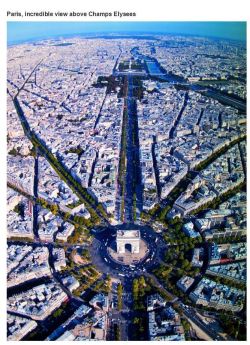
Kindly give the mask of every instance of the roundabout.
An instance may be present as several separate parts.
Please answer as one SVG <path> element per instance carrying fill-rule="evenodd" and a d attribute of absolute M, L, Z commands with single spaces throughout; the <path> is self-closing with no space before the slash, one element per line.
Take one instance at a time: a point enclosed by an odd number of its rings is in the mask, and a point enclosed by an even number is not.
<path fill-rule="evenodd" d="M 94 238 L 93 245 L 90 250 L 93 263 L 98 268 L 104 273 L 116 276 L 130 276 L 136 274 L 141 274 L 146 271 L 150 267 L 154 266 L 158 262 L 160 248 L 162 247 L 162 240 L 159 235 L 155 233 L 151 227 L 134 224 L 121 224 L 123 225 L 97 229 L 94 232 Z M 126 238 L 123 248 L 119 239 L 124 236 L 119 236 L 121 231 L 125 232 L 134 231 L 139 231 L 140 236 L 139 237 L 139 252 L 136 247 L 131 244 Z"/>

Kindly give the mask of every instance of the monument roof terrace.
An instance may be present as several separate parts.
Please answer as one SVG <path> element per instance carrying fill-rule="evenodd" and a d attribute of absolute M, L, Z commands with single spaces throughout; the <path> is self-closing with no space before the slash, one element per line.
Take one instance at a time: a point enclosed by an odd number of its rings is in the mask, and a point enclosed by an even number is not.
<path fill-rule="evenodd" d="M 117 238 L 127 238 L 125 239 L 132 238 L 140 238 L 140 231 L 138 230 L 118 230 L 117 233 Z"/>

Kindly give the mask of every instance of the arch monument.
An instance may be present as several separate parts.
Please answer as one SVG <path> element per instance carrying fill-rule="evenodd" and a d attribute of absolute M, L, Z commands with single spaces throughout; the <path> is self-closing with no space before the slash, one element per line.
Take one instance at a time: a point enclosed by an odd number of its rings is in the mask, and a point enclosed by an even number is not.
<path fill-rule="evenodd" d="M 138 254 L 140 251 L 140 231 L 138 230 L 118 230 L 117 232 L 116 239 L 117 253 L 122 254 L 124 254 L 126 251 L 126 245 L 130 245 L 131 247 L 131 253 L 134 254 Z"/>

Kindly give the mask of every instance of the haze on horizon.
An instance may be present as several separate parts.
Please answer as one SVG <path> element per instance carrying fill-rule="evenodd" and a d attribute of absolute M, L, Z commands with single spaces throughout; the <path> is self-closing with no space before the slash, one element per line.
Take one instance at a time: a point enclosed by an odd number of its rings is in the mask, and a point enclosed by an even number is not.
<path fill-rule="evenodd" d="M 90 34 L 106 34 L 110 33 L 117 34 L 171 34 L 194 35 L 208 37 L 220 38 L 246 41 L 246 22 L 176 22 L 100 22 L 57 22 L 53 21 L 35 22 L 25 22 L 11 21 L 7 23 L 7 44 L 14 44 L 24 42 L 31 40 L 46 39 L 61 36 L 68 36 Z"/>

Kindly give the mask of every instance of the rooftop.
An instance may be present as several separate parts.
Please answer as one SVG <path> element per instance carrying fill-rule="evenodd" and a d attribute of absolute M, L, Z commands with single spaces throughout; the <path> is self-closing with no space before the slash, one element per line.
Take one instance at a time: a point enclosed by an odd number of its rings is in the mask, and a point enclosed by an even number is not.
<path fill-rule="evenodd" d="M 117 238 L 140 238 L 140 231 L 138 230 L 118 230 L 117 233 Z"/>

